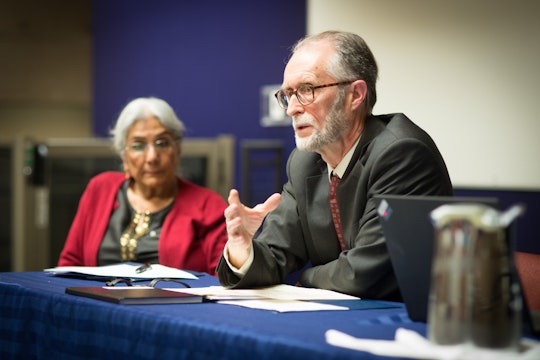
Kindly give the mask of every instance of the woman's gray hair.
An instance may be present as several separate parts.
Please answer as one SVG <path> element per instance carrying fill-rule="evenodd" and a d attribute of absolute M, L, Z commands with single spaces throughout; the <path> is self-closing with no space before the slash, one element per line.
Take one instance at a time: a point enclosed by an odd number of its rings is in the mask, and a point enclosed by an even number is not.
<path fill-rule="evenodd" d="M 134 123 L 139 120 L 151 117 L 156 117 L 160 123 L 164 126 L 177 142 L 180 149 L 182 137 L 185 127 L 182 121 L 178 118 L 170 105 L 165 101 L 161 99 L 153 97 L 143 97 L 132 100 L 128 103 L 121 112 L 114 127 L 110 132 L 114 150 L 122 157 L 126 146 L 127 134 Z"/>
<path fill-rule="evenodd" d="M 319 34 L 308 36 L 298 41 L 293 47 L 292 54 L 305 45 L 324 40 L 330 41 L 335 45 L 336 53 L 327 66 L 328 73 L 338 81 L 345 81 L 364 80 L 367 85 L 366 108 L 368 114 L 371 114 L 373 108 L 377 100 L 376 83 L 378 76 L 378 67 L 373 54 L 364 40 L 358 35 L 350 32 L 334 31 L 326 31 Z"/>

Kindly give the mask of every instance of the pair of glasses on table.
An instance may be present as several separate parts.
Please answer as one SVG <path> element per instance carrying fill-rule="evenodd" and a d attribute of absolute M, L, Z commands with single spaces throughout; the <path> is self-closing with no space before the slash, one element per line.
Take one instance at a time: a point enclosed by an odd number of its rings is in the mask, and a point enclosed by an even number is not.
<path fill-rule="evenodd" d="M 185 282 L 181 281 L 177 279 L 169 278 L 157 278 L 152 280 L 147 284 L 138 284 L 138 282 L 146 281 L 149 279 L 138 279 L 126 278 L 118 277 L 120 278 L 111 279 L 104 284 L 108 287 L 113 287 L 119 284 L 124 284 L 128 286 L 136 286 L 155 287 L 156 284 L 160 282 L 173 282 L 182 285 L 187 288 L 190 288 L 191 286 Z"/>
<path fill-rule="evenodd" d="M 115 286 L 118 284 L 124 284 L 128 286 L 134 286 L 133 282 L 140 281 L 147 281 L 147 279 L 135 279 L 123 277 L 117 277 L 119 278 L 112 279 L 106 282 L 106 286 L 110 287 Z M 154 287 L 159 281 L 174 282 L 180 284 L 187 288 L 190 288 L 190 285 L 184 282 L 177 279 L 167 278 L 157 278 L 152 280 L 149 284 L 145 285 L 141 285 L 137 284 L 136 286 Z M 146 263 L 136 268 L 135 272 L 138 274 L 144 273 L 146 271 L 152 268 L 151 263 Z"/>

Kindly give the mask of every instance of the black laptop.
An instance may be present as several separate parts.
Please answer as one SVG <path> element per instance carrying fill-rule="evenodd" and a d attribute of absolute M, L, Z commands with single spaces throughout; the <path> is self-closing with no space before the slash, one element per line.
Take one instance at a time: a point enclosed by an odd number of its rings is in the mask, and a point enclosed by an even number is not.
<path fill-rule="evenodd" d="M 478 203 L 488 205 L 498 210 L 499 206 L 497 198 L 413 196 L 391 195 L 378 195 L 374 197 L 377 202 L 377 210 L 386 240 L 388 250 L 404 302 L 410 319 L 414 321 L 427 322 L 429 292 L 431 281 L 431 265 L 433 253 L 434 230 L 430 217 L 430 212 L 440 206 L 453 203 Z M 524 300 L 524 333 L 537 335 L 538 331 L 532 321 L 531 314 Z"/>

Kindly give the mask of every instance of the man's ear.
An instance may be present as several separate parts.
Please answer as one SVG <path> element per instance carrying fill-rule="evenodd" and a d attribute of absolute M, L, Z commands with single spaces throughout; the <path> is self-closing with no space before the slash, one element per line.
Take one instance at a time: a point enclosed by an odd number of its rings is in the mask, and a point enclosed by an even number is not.
<path fill-rule="evenodd" d="M 363 103 L 365 103 L 367 95 L 367 85 L 365 81 L 363 80 L 357 80 L 352 83 L 353 87 L 352 98 L 352 106 L 353 110 L 355 110 L 360 107 Z"/>

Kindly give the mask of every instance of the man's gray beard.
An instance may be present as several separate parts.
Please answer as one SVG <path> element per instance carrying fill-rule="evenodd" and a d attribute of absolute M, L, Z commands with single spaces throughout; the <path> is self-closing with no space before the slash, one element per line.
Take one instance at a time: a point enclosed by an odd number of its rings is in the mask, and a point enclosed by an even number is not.
<path fill-rule="evenodd" d="M 342 133 L 350 129 L 350 123 L 345 118 L 343 110 L 343 102 L 345 95 L 345 91 L 339 91 L 337 96 L 323 124 L 322 130 L 320 130 L 313 128 L 313 132 L 308 138 L 299 138 L 295 132 L 295 138 L 296 146 L 299 150 L 315 152 L 319 149 L 339 139 Z M 314 122 L 310 116 L 310 124 L 314 125 Z"/>

